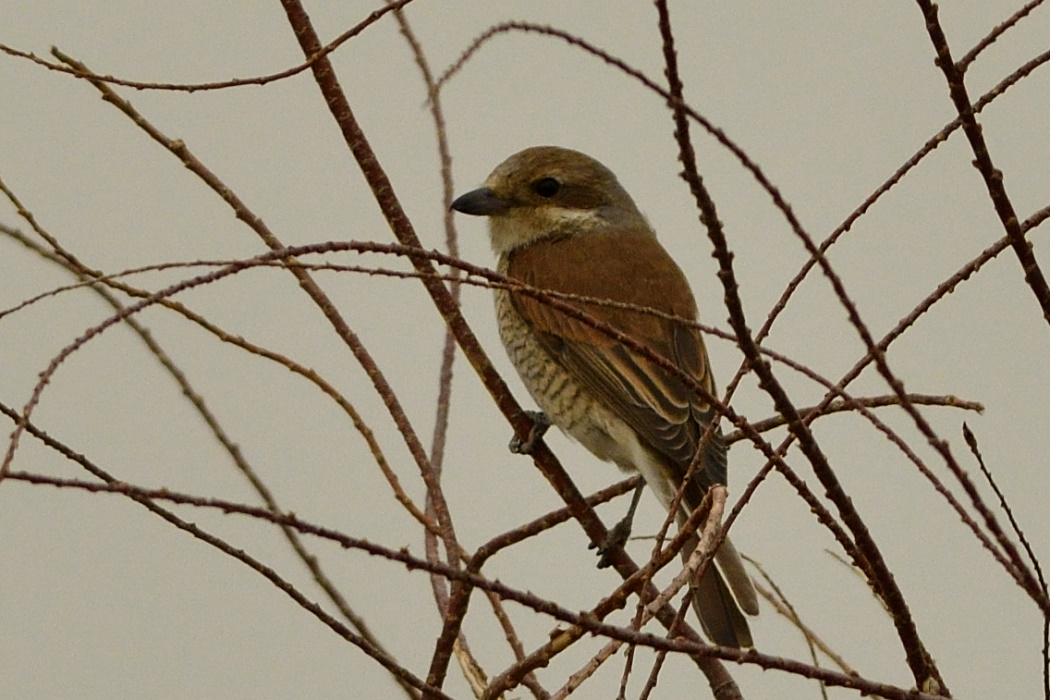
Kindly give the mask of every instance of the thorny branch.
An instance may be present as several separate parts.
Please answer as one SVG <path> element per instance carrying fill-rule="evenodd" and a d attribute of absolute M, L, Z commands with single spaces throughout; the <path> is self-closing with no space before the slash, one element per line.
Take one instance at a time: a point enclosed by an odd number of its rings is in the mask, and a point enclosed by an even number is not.
<path fill-rule="evenodd" d="M 327 60 L 329 53 L 393 10 L 424 76 L 442 158 L 446 204 L 452 195 L 449 160 L 438 90 L 489 37 L 513 30 L 553 35 L 591 53 L 639 80 L 665 100 L 672 114 L 684 171 L 718 260 L 733 333 L 748 361 L 723 397 L 705 397 L 737 428 L 730 438 L 750 440 L 769 460 L 762 474 L 777 467 L 818 514 L 890 606 L 918 685 L 945 696 L 948 690 L 918 636 L 903 598 L 870 536 L 843 492 L 809 428 L 815 418 L 840 410 L 858 411 L 898 446 L 956 510 L 985 547 L 1043 609 L 1050 621 L 1050 606 L 1039 566 L 1001 493 L 1000 503 L 1031 561 L 1025 561 L 949 451 L 918 412 L 915 405 L 951 405 L 980 411 L 978 404 L 906 392 L 885 361 L 886 348 L 931 307 L 1005 248 L 1014 249 L 1030 288 L 1050 323 L 1050 291 L 1025 234 L 1050 216 L 1050 206 L 1019 223 L 999 172 L 995 169 L 976 116 L 986 104 L 1050 59 L 1050 51 L 1030 61 L 974 103 L 969 98 L 962 78 L 979 54 L 1043 2 L 1028 2 L 954 64 L 933 3 L 918 0 L 958 117 L 938 133 L 819 246 L 812 241 L 779 193 L 737 145 L 685 103 L 667 2 L 656 1 L 668 89 L 661 88 L 636 70 L 570 33 L 526 23 L 504 23 L 487 31 L 445 75 L 435 80 L 401 10 L 410 0 L 391 2 L 324 47 L 297 0 L 284 0 L 285 9 L 307 60 L 298 66 L 269 76 L 198 85 L 143 83 L 98 75 L 57 51 L 63 66 L 2 45 L 0 50 L 91 82 L 105 97 L 209 184 L 264 241 L 272 252 L 254 259 L 221 263 L 222 267 L 152 293 L 84 265 L 26 216 L 55 253 L 37 247 L 37 252 L 67 267 L 102 294 L 102 284 L 138 299 L 131 307 L 108 297 L 117 313 L 68 345 L 45 371 L 31 399 L 21 412 L 0 406 L 16 426 L 0 475 L 26 483 L 123 494 L 259 572 L 343 637 L 388 669 L 411 696 L 440 697 L 451 654 L 468 653 L 461 627 L 475 588 L 488 595 L 499 615 L 501 601 L 509 599 L 572 625 L 572 630 L 527 655 L 507 618 L 501 618 L 517 663 L 489 682 L 478 666 L 476 690 L 491 698 L 524 682 L 537 698 L 548 696 L 531 673 L 586 633 L 607 636 L 610 650 L 624 644 L 689 655 L 707 674 L 717 697 L 740 697 L 719 659 L 759 664 L 884 697 L 932 697 L 752 652 L 711 649 L 687 628 L 681 631 L 670 601 L 649 584 L 652 573 L 673 559 L 678 539 L 656 549 L 653 559 L 640 569 L 621 551 L 614 560 L 625 582 L 590 612 L 580 615 L 484 577 L 481 566 L 494 554 L 575 517 L 595 542 L 605 534 L 592 508 L 603 499 L 630 489 L 629 481 L 585 500 L 544 445 L 539 444 L 533 458 L 568 505 L 489 542 L 470 557 L 458 545 L 439 479 L 449 407 L 454 346 L 459 347 L 519 435 L 531 427 L 458 311 L 459 283 L 489 286 L 516 284 L 456 260 L 454 230 L 446 214 L 449 256 L 423 251 Z M 313 382 L 354 417 L 353 407 L 321 378 L 296 362 L 224 332 L 171 298 L 178 293 L 265 264 L 289 269 L 370 375 L 411 451 L 428 490 L 428 513 L 422 513 L 400 487 L 392 470 L 383 469 L 394 492 L 428 535 L 439 537 L 445 546 L 445 563 L 429 551 L 425 560 L 318 528 L 283 513 L 260 481 L 258 487 L 267 509 L 131 486 L 89 467 L 104 483 L 92 484 L 7 470 L 24 431 L 78 462 L 85 459 L 38 430 L 30 420 L 37 399 L 59 364 L 100 333 L 152 305 L 168 307 L 222 339 L 285 366 Z M 408 256 L 415 268 L 413 274 L 304 262 L 298 258 L 317 252 L 368 249 L 368 245 L 284 247 L 259 219 L 179 141 L 168 139 L 105 84 L 118 84 L 141 89 L 204 90 L 270 82 L 310 69 L 401 246 L 371 246 L 371 250 Z M 1006 235 L 943 283 L 877 343 L 868 332 L 823 253 L 884 193 L 959 127 L 963 129 Z M 247 515 L 278 524 L 299 552 L 296 532 L 326 538 L 431 574 L 445 623 L 424 682 L 399 665 L 359 626 L 360 635 L 341 626 L 266 566 L 159 508 L 163 500 Z M 448 325 L 434 439 L 428 456 L 376 364 L 310 275 L 324 269 L 413 277 L 421 281 Z M 690 120 L 700 124 L 731 151 L 767 190 L 811 255 L 756 335 L 749 331 L 738 292 L 728 240 L 701 178 L 689 134 Z M 867 355 L 836 384 L 761 344 L 801 280 L 817 265 L 829 279 L 867 347 Z M 887 404 L 904 407 L 962 485 L 991 538 L 901 439 L 869 410 Z M 604 623 L 603 616 L 643 588 L 658 618 L 672 633 L 662 638 Z M 755 371 L 781 414 L 766 421 L 748 423 L 728 405 L 738 378 Z M 803 373 L 828 390 L 819 405 L 796 408 L 764 357 Z M 783 461 L 788 448 L 797 439 L 835 504 L 848 533 Z M 667 368 L 671 363 L 582 313 L 558 295 L 516 287 L 587 322 Z M 852 397 L 846 386 L 873 362 L 894 392 L 884 397 Z M 760 434 L 786 424 L 792 435 L 775 448 Z M 757 477 L 727 519 L 729 525 L 761 481 Z M 238 451 L 216 422 L 213 430 L 237 462 Z M 594 669 L 590 665 L 558 692 L 565 696 Z M 0 313 L 0 319 L 61 290 L 54 290 Z M 187 394 L 209 420 L 202 398 L 188 387 Z M 975 440 L 966 428 L 966 440 L 984 470 Z M 385 463 L 377 444 L 369 443 L 380 468 Z M 655 666 L 644 693 L 654 688 L 660 665 Z M 432 263 L 450 266 L 452 274 L 439 274 Z M 367 440 L 368 426 L 353 420 Z M 339 605 L 338 590 L 328 594 Z"/>

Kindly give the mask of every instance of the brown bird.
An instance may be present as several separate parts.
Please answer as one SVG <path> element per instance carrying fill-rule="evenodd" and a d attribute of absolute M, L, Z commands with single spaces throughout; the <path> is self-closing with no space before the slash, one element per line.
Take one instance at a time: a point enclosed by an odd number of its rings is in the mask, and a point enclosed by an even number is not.
<path fill-rule="evenodd" d="M 529 148 L 508 158 L 493 171 L 481 188 L 462 195 L 451 204 L 453 210 L 488 217 L 492 246 L 499 258 L 498 271 L 533 287 L 646 307 L 693 322 L 698 310 L 684 274 L 657 240 L 656 235 L 611 171 L 599 162 L 579 152 L 550 146 Z M 495 294 L 500 337 L 526 388 L 552 422 L 602 460 L 611 461 L 627 472 L 638 472 L 668 509 L 710 423 L 716 418 L 713 409 L 677 376 L 605 333 L 531 296 L 498 289 Z M 707 635 L 719 646 L 746 647 L 754 645 L 744 613 L 758 614 L 757 596 L 736 550 L 727 537 L 694 592 L 693 606 Z M 689 324 L 646 313 L 586 302 L 568 302 L 674 363 L 714 395 L 715 388 L 701 334 Z M 700 504 L 710 485 L 726 483 L 727 460 L 720 430 L 716 430 L 686 488 L 677 517 L 679 524 Z"/>

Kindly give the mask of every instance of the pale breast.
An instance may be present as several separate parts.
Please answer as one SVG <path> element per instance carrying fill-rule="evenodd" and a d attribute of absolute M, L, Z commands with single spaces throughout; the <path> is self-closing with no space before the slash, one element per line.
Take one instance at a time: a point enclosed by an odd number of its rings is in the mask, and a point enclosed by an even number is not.
<path fill-rule="evenodd" d="M 515 309 L 510 291 L 498 288 L 495 292 L 495 304 L 500 337 L 511 361 L 529 393 L 554 424 L 601 459 L 615 462 L 623 469 L 635 471 L 637 440 L 632 429 L 589 392 L 541 345 L 534 332 Z M 506 263 L 502 258 L 498 270 L 505 275 Z"/>

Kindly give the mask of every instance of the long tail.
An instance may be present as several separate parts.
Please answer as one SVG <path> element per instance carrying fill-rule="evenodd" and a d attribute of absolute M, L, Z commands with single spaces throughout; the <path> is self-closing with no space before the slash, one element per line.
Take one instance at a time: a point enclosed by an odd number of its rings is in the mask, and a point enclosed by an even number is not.
<path fill-rule="evenodd" d="M 707 636 L 717 645 L 740 648 L 754 646 L 748 623 L 743 613 L 758 615 L 758 604 L 757 595 L 740 557 L 728 536 L 717 551 L 714 560 L 694 589 L 693 598 L 693 607 Z M 683 549 L 683 558 L 687 559 L 696 545 L 692 543 Z"/>

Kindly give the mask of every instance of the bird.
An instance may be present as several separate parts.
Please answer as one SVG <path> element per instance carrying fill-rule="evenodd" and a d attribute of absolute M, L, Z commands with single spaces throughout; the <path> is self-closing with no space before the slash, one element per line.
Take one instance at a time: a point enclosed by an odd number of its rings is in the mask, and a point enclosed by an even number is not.
<path fill-rule="evenodd" d="M 605 323 L 674 364 L 714 396 L 715 386 L 702 337 L 694 324 L 699 313 L 688 281 L 613 172 L 594 158 L 572 149 L 538 145 L 511 155 L 494 169 L 481 186 L 454 199 L 450 209 L 469 215 L 487 217 L 492 248 L 498 259 L 497 272 L 534 288 L 616 302 L 622 306 L 571 300 L 564 302 Z M 548 420 L 599 458 L 629 473 L 638 473 L 668 511 L 709 425 L 718 419 L 713 407 L 678 377 L 629 345 L 542 300 L 507 286 L 494 289 L 499 336 L 522 382 Z M 754 646 L 745 614 L 758 614 L 756 591 L 731 540 L 725 538 L 703 577 L 693 585 L 692 605 L 707 636 L 717 645 L 741 648 Z M 727 483 L 727 452 L 717 424 L 682 497 L 675 520 L 681 525 L 713 485 Z M 628 309 L 622 305 L 653 309 L 662 315 Z"/>

